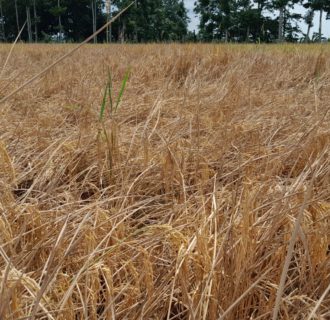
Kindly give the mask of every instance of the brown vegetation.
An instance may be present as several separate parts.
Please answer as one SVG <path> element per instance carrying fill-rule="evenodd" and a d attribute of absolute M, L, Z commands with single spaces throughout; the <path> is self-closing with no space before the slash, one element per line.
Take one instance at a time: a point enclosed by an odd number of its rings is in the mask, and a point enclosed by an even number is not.
<path fill-rule="evenodd" d="M 0 319 L 275 319 L 277 307 L 279 319 L 329 319 L 330 247 L 330 113 L 330 47 L 271 46 L 161 45 L 115 46 L 88 46 L 70 57 L 42 78 L 20 92 L 0 106 Z M 3 97 L 69 50 L 69 46 L 20 46 L 16 47 L 0 81 L 0 93 Z M 117 113 L 111 116 L 107 113 L 104 125 L 106 132 L 100 130 L 99 111 L 110 67 L 117 93 L 124 74 L 129 66 L 132 73 Z M 0 63 L 4 63 L 10 48 L 4 45 L 0 50 Z"/>

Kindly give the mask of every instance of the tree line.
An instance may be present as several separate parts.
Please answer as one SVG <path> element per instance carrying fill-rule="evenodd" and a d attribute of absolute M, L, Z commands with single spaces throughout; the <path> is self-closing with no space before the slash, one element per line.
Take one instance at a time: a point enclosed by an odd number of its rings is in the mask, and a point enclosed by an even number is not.
<path fill-rule="evenodd" d="M 183 0 L 134 0 L 134 5 L 110 26 L 107 31 L 94 38 L 94 42 L 145 42 L 186 41 L 258 42 L 295 41 L 302 39 L 306 41 L 322 41 L 322 22 L 324 15 L 330 18 L 330 0 L 195 0 L 194 12 L 200 17 L 198 33 L 188 31 L 189 17 Z M 0 0 L 0 41 L 7 42 L 13 42 L 22 29 L 20 40 L 28 42 L 79 42 L 86 38 L 133 1 L 131 0 Z M 317 33 L 311 35 L 315 13 L 319 13 L 319 28 Z M 305 14 L 298 13 L 294 10 L 297 3 L 305 7 Z M 307 31 L 304 35 L 299 24 L 302 20 L 308 25 Z"/>
<path fill-rule="evenodd" d="M 221 39 L 225 41 L 233 40 L 237 41 L 258 42 L 290 41 L 292 42 L 300 40 L 307 41 L 322 41 L 322 23 L 325 12 L 330 19 L 330 0 L 197 0 L 195 4 L 195 12 L 200 15 L 200 38 L 208 40 Z M 316 12 L 319 12 L 319 25 L 318 32 L 312 35 L 310 34 Z M 304 34 L 301 29 L 299 22 L 304 22 L 308 25 L 307 32 Z M 305 14 L 295 12 L 298 4 L 305 8 Z"/>
<path fill-rule="evenodd" d="M 20 29 L 26 24 L 21 36 L 21 40 L 31 42 L 64 41 L 78 42 L 86 38 L 104 24 L 125 7 L 130 4 L 133 0 L 0 0 L 0 37 L 2 41 L 13 41 L 19 33 Z M 95 38 L 95 42 L 127 41 L 138 42 L 177 41 L 184 41 L 188 32 L 188 18 L 187 11 L 182 0 L 135 0 L 133 6 L 124 14 L 104 33 Z"/>

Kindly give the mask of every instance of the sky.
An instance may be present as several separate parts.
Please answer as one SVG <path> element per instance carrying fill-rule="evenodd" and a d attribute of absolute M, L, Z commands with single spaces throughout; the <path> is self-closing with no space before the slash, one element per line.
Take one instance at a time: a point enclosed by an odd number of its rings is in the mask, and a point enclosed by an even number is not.
<path fill-rule="evenodd" d="M 191 20 L 189 25 L 189 29 L 192 30 L 196 30 L 197 32 L 199 20 L 195 13 L 193 12 L 194 2 L 197 0 L 184 0 L 186 6 L 189 12 L 189 16 Z M 323 23 L 323 33 L 326 37 L 330 38 L 330 20 L 326 20 L 326 14 L 323 14 L 324 18 Z M 314 26 L 311 31 L 311 36 L 314 32 L 318 32 L 319 11 L 315 13 L 314 22 Z M 299 5 L 297 5 L 296 8 L 297 12 L 303 14 L 306 12 L 306 9 Z M 307 25 L 303 22 L 301 22 L 300 25 L 302 29 L 302 30 L 305 34 L 307 30 Z"/>

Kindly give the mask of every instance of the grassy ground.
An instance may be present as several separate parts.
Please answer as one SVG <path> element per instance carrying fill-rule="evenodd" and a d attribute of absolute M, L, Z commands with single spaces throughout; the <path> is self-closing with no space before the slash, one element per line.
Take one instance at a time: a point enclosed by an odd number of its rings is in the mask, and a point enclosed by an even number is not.
<path fill-rule="evenodd" d="M 233 319 L 329 319 L 330 247 L 330 102 L 330 46 L 268 46 L 163 45 L 115 46 L 87 46 L 67 59 L 31 85 L 0 105 L 0 319 L 7 319 Z M 0 81 L 0 93 L 2 98 L 69 50 L 69 46 L 16 46 Z M 131 75 L 116 114 L 107 109 L 103 121 L 98 120 L 109 69 L 113 79 L 115 99 L 128 67 Z M 5 62 L 10 46 L 0 46 L 0 66 Z"/>

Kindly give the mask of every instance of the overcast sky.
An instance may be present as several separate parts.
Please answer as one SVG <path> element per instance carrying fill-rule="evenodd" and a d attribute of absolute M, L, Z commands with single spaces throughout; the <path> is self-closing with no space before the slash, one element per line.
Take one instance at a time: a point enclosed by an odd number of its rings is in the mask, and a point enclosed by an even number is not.
<path fill-rule="evenodd" d="M 198 18 L 193 11 L 194 4 L 195 0 L 184 0 L 187 8 L 189 11 L 189 16 L 191 20 L 189 27 L 190 30 L 196 30 L 197 32 L 199 20 Z M 324 13 L 323 30 L 323 34 L 328 37 L 330 37 L 330 20 L 325 20 L 326 13 L 325 15 Z M 314 26 L 311 32 L 311 36 L 313 32 L 318 32 L 318 30 L 319 12 L 316 12 L 314 19 Z M 297 12 L 303 14 L 307 11 L 301 6 L 297 6 Z M 302 31 L 305 32 L 307 31 L 307 26 L 303 21 L 301 24 Z"/>

